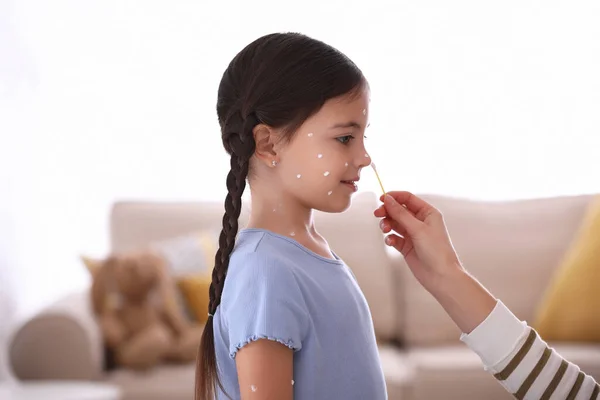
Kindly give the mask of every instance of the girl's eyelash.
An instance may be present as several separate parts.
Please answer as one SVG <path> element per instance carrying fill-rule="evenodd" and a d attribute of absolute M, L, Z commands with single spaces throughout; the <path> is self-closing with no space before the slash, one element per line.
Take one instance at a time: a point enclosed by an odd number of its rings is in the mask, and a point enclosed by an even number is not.
<path fill-rule="evenodd" d="M 355 136 L 351 134 L 346 135 L 342 136 L 341 136 L 336 139 L 341 143 L 345 145 L 349 143 L 350 141 L 355 139 Z M 367 139 L 367 136 L 365 135 L 362 136 L 364 137 L 362 138 Z M 348 139 L 347 141 L 343 141 L 342 139 Z"/>
<path fill-rule="evenodd" d="M 337 139 L 340 143 L 344 145 L 348 144 L 351 140 L 355 139 L 356 138 L 352 135 L 350 134 L 342 136 L 341 136 L 337 138 Z M 342 140 L 344 139 L 347 139 L 347 141 Z"/>

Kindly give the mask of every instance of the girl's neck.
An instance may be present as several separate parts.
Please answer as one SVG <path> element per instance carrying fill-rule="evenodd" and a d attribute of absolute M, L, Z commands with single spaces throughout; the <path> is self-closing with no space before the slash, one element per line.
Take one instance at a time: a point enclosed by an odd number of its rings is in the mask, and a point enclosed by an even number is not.
<path fill-rule="evenodd" d="M 313 219 L 313 210 L 303 205 L 296 199 L 290 198 L 283 193 L 272 190 L 258 190 L 251 187 L 251 207 L 248 228 L 256 228 L 265 229 L 286 236 L 299 236 L 307 235 L 311 236 L 315 234 L 315 229 Z"/>
<path fill-rule="evenodd" d="M 312 208 L 306 207 L 296 199 L 279 192 L 274 191 L 273 188 L 263 188 L 263 191 L 251 186 L 251 191 L 252 201 L 248 228 L 255 228 L 264 229 L 280 235 L 292 238 L 302 245 L 315 253 L 327 258 L 335 259 L 326 240 L 317 232 L 314 225 Z"/>

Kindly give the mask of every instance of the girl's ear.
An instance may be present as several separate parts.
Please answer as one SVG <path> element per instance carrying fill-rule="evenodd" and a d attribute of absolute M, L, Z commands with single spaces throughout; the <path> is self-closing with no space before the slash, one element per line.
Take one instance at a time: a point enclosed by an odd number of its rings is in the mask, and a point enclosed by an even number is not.
<path fill-rule="evenodd" d="M 256 157 L 270 167 L 273 166 L 273 161 L 278 162 L 278 157 L 275 146 L 278 140 L 278 136 L 275 130 L 264 124 L 258 124 L 253 129 L 253 134 L 256 145 L 255 152 Z"/>

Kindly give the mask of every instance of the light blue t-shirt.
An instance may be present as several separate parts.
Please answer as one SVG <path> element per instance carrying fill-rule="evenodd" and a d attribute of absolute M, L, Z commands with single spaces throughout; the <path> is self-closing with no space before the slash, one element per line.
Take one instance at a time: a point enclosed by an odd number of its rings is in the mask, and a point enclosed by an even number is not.
<path fill-rule="evenodd" d="M 238 350 L 252 341 L 264 338 L 277 341 L 294 350 L 293 372 L 295 400 L 353 400 L 374 400 L 387 399 L 386 388 L 375 337 L 370 310 L 353 274 L 341 259 L 329 259 L 316 254 L 292 239 L 261 229 L 245 229 L 239 234 L 230 262 L 220 304 L 214 316 L 213 324 L 217 362 L 221 381 L 231 399 L 240 399 L 240 394 L 235 359 Z M 227 399 L 220 392 L 217 399 Z"/>

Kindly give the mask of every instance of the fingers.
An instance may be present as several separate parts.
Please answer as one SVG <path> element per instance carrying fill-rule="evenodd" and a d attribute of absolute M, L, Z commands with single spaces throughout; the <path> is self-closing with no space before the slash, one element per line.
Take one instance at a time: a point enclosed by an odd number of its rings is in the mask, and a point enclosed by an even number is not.
<path fill-rule="evenodd" d="M 381 206 L 377 208 L 374 212 L 374 215 L 379 218 L 382 218 L 387 216 L 387 213 L 384 206 L 382 204 Z"/>
<path fill-rule="evenodd" d="M 385 208 L 385 205 L 381 204 L 374 212 L 374 215 L 377 217 L 381 218 L 389 216 Z"/>
<path fill-rule="evenodd" d="M 385 243 L 389 246 L 394 248 L 398 251 L 404 255 L 403 251 L 405 247 L 405 243 L 406 239 L 400 236 L 393 234 L 389 234 L 385 239 Z"/>
<path fill-rule="evenodd" d="M 402 205 L 405 205 L 408 210 L 420 220 L 424 221 L 427 216 L 436 211 L 435 207 L 434 207 L 422 199 L 408 191 L 393 191 L 391 192 L 387 192 L 386 196 L 387 195 L 391 196 L 396 202 Z M 385 203 L 385 195 L 381 195 L 380 200 Z"/>
<path fill-rule="evenodd" d="M 388 217 L 384 217 L 380 222 L 380 229 L 381 229 L 383 233 L 388 233 L 393 230 L 394 231 L 399 234 L 403 236 L 407 234 L 406 229 L 401 225 L 399 223 Z"/>
<path fill-rule="evenodd" d="M 402 229 L 410 235 L 418 230 L 423 223 L 412 214 L 408 209 L 404 207 L 399 203 L 390 195 L 386 195 L 384 198 L 384 205 L 388 218 L 392 219 Z"/>

